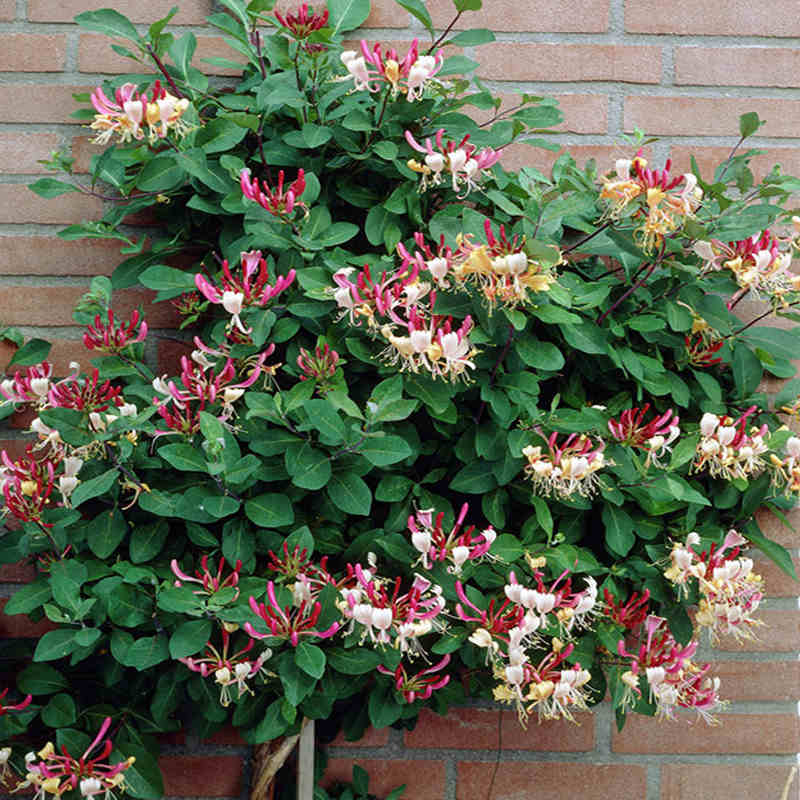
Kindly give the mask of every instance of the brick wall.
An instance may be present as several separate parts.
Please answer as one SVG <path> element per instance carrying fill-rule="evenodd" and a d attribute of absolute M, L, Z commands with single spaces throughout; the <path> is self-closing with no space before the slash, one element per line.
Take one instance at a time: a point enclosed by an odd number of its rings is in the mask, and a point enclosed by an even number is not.
<path fill-rule="evenodd" d="M 704 173 L 736 143 L 738 114 L 755 109 L 767 122 L 752 143 L 767 152 L 755 160 L 762 173 L 778 162 L 790 173 L 800 173 L 800 24 L 797 0 L 505 0 L 484 0 L 484 11 L 462 17 L 467 27 L 486 26 L 498 31 L 498 43 L 466 52 L 482 62 L 481 77 L 511 99 L 519 91 L 558 96 L 566 117 L 554 138 L 581 159 L 597 157 L 602 169 L 628 151 L 620 137 L 637 127 L 662 137 L 652 148 L 657 162 L 671 155 L 682 169 L 694 152 Z M 406 781 L 409 800 L 463 800 L 475 798 L 565 800 L 584 795 L 653 800 L 779 799 L 800 748 L 800 619 L 798 587 L 767 562 L 759 564 L 769 589 L 761 638 L 742 650 L 728 641 L 706 656 L 715 662 L 730 704 L 718 728 L 635 718 L 618 734 L 607 704 L 581 718 L 579 727 L 553 722 L 521 731 L 512 713 L 477 705 L 454 711 L 444 720 L 425 713 L 415 732 L 379 731 L 354 744 L 339 741 L 330 750 L 329 777 L 348 777 L 354 760 L 371 772 L 373 790 L 383 791 Z M 99 201 L 73 194 L 46 201 L 23 187 L 44 169 L 36 162 L 54 149 L 72 149 L 78 170 L 86 170 L 92 149 L 83 130 L 69 122 L 73 93 L 96 85 L 104 75 L 126 70 L 101 36 L 80 33 L 70 20 L 80 11 L 114 4 L 114 0 L 0 0 L 0 323 L 55 340 L 54 358 L 61 371 L 78 352 L 79 331 L 70 324 L 70 308 L 94 274 L 109 274 L 115 264 L 116 246 L 100 242 L 63 242 L 53 237 L 60 226 L 99 214 Z M 230 732 L 204 743 L 178 738 L 167 743 L 163 760 L 168 796 L 245 797 L 250 770 L 248 749 Z M 374 11 L 367 23 L 368 37 L 405 41 L 420 33 L 413 18 L 388 0 L 373 0 Z M 198 57 L 223 55 L 225 45 L 202 25 L 212 0 L 183 0 L 175 23 L 198 34 Z M 117 0 L 117 5 L 137 23 L 148 23 L 168 10 L 173 0 Z M 505 164 L 547 166 L 554 156 L 517 144 L 506 153 Z M 0 597 L 30 576 L 24 568 L 4 568 L 0 573 Z M 769 533 L 798 555 L 798 535 L 766 522 Z M 36 635 L 13 618 L 0 618 L 0 636 Z M 450 0 L 427 2 L 439 27 L 449 21 Z M 20 423 L 1 435 L 0 446 L 18 449 Z M 135 305 L 147 295 L 133 290 L 119 295 L 121 303 Z M 160 307 L 153 325 L 169 328 L 170 313 Z M 167 355 L 170 344 L 162 340 L 150 356 Z M 797 778 L 787 797 L 800 797 Z"/>

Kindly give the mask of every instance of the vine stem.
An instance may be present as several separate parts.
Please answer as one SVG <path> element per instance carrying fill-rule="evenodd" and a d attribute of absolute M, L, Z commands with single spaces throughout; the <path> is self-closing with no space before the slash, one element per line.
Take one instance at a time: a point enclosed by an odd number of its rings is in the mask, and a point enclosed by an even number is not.
<path fill-rule="evenodd" d="M 619 298 L 604 312 L 596 319 L 595 324 L 600 324 L 629 297 L 648 280 L 650 276 L 655 269 L 662 261 L 665 251 L 665 245 L 662 244 L 661 250 L 656 258 L 652 263 L 645 267 L 640 268 L 638 274 L 644 270 L 644 274 Z"/>
<path fill-rule="evenodd" d="M 149 43 L 146 46 L 147 52 L 154 61 L 159 70 L 162 74 L 173 92 L 179 99 L 186 96 L 180 91 L 160 58 Z"/>
<path fill-rule="evenodd" d="M 735 337 L 756 324 L 773 313 L 773 309 L 770 308 L 769 310 L 759 315 L 745 325 L 723 338 L 728 339 Z M 800 306 L 800 299 L 789 304 L 784 308 L 790 308 Z"/>
<path fill-rule="evenodd" d="M 426 54 L 430 55 L 435 48 L 439 45 L 450 32 L 461 16 L 463 12 L 459 11 L 443 32 L 431 45 Z"/>
<path fill-rule="evenodd" d="M 607 220 L 593 232 L 585 236 L 572 245 L 566 248 L 562 252 L 562 254 L 566 254 L 575 250 L 602 232 L 611 225 L 610 220 Z"/>

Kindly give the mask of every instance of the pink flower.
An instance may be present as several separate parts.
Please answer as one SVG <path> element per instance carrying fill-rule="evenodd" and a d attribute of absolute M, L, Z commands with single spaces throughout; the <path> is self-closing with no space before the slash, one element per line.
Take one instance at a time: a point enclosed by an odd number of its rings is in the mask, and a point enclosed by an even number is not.
<path fill-rule="evenodd" d="M 144 341 L 147 335 L 148 329 L 147 323 L 143 319 L 139 325 L 140 315 L 137 309 L 133 311 L 128 322 L 121 324 L 115 323 L 113 310 L 108 308 L 107 317 L 107 325 L 98 313 L 95 318 L 94 325 L 89 325 L 83 336 L 83 341 L 86 348 L 90 350 L 95 349 L 108 354 L 117 354 L 127 346 Z M 137 325 L 139 326 L 138 333 L 136 331 Z"/>
<path fill-rule="evenodd" d="M 279 170 L 277 190 L 272 190 L 264 180 L 260 186 L 257 178 L 250 178 L 250 169 L 244 168 L 240 175 L 240 183 L 243 194 L 250 199 L 254 200 L 266 210 L 275 216 L 286 218 L 291 215 L 295 207 L 306 209 L 306 206 L 298 200 L 305 190 L 306 185 L 304 175 L 304 170 L 300 168 L 296 179 L 290 184 L 288 188 L 284 190 L 284 170 Z"/>
<path fill-rule="evenodd" d="M 382 665 L 378 665 L 377 669 L 380 673 L 393 676 L 396 690 L 402 694 L 407 703 L 411 703 L 418 699 L 428 699 L 434 691 L 446 685 L 450 679 L 450 675 L 436 675 L 450 663 L 450 655 L 445 655 L 439 662 L 410 676 L 402 662 L 393 672 Z"/>
<path fill-rule="evenodd" d="M 296 12 L 282 15 L 278 10 L 274 10 L 275 16 L 281 25 L 296 39 L 304 39 L 308 37 L 314 32 L 325 27 L 329 18 L 329 13 L 327 9 L 319 13 L 314 13 L 313 9 L 310 9 L 308 3 L 304 2 L 298 8 Z"/>

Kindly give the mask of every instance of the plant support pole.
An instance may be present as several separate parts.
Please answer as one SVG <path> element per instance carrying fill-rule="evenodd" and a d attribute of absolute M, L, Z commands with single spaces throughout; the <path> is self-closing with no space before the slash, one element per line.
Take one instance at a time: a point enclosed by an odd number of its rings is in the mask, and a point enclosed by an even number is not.
<path fill-rule="evenodd" d="M 302 725 L 298 749 L 297 784 L 297 800 L 313 800 L 314 790 L 314 755 L 315 733 L 315 722 L 311 719 L 305 719 Z"/>

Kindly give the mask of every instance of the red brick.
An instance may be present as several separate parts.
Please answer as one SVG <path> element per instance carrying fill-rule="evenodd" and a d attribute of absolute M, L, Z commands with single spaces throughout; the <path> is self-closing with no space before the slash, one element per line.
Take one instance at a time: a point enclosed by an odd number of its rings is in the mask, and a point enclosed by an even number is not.
<path fill-rule="evenodd" d="M 800 660 L 763 662 L 749 661 L 718 661 L 712 663 L 712 674 L 721 679 L 720 695 L 725 699 L 741 702 L 762 701 L 787 702 L 795 701 L 800 695 Z"/>
<path fill-rule="evenodd" d="M 15 33 L 3 33 L 3 46 L 0 50 L 0 71 L 33 72 L 60 72 L 64 67 L 66 44 L 66 37 L 62 35 L 50 35 Z"/>
<path fill-rule="evenodd" d="M 745 86 L 796 87 L 796 74 L 800 69 L 800 52 L 795 49 L 787 48 L 753 47 L 738 46 L 734 47 L 677 47 L 675 53 L 675 84 L 686 84 L 712 86 L 740 85 Z"/>
<path fill-rule="evenodd" d="M 673 144 L 671 148 L 671 156 L 675 165 L 675 172 L 685 172 L 691 169 L 690 157 L 694 156 L 703 178 L 710 181 L 713 177 L 716 167 L 727 159 L 731 151 L 731 147 L 711 146 L 689 146 Z M 759 180 L 769 173 L 774 165 L 779 164 L 782 168 L 783 174 L 794 175 L 800 173 L 800 148 L 788 147 L 763 148 L 765 154 L 752 157 L 750 167 L 754 174 L 755 179 Z"/>
<path fill-rule="evenodd" d="M 771 560 L 759 559 L 754 563 L 754 571 L 763 577 L 765 585 L 765 596 L 770 597 L 795 597 L 800 595 L 800 582 L 791 578 Z M 794 558 L 793 562 L 796 574 L 800 576 L 800 559 Z"/>
<path fill-rule="evenodd" d="M 76 120 L 69 118 L 70 114 L 82 106 L 72 98 L 72 94 L 86 92 L 91 90 L 85 86 L 36 84 L 0 84 L 0 105 L 3 109 L 3 122 L 51 122 L 69 124 L 74 124 Z"/>
<path fill-rule="evenodd" d="M 482 10 L 475 12 L 470 11 L 463 13 L 454 29 L 484 27 L 499 32 L 546 32 L 551 33 L 574 32 L 605 32 L 608 28 L 609 0 L 527 0 L 523 2 L 516 0 L 493 0 L 484 3 Z M 436 28 L 445 28 L 455 15 L 452 2 L 436 2 L 430 10 Z"/>
<path fill-rule="evenodd" d="M 405 735 L 405 745 L 414 748 L 439 748 L 496 750 L 501 738 L 503 749 L 520 750 L 576 752 L 592 750 L 594 746 L 594 718 L 591 713 L 577 714 L 578 725 L 564 721 L 549 721 L 523 729 L 513 711 L 498 711 L 494 709 L 472 708 L 451 708 L 446 716 L 440 716 L 426 709 L 422 710 L 417 726 Z M 498 715 L 502 715 L 502 736 L 498 728 Z"/>
<path fill-rule="evenodd" d="M 83 286 L 48 286 L 32 289 L 28 286 L 1 286 L 0 291 L 0 306 L 3 310 L 3 322 L 8 325 L 59 326 L 75 325 L 71 317 L 72 308 L 89 287 Z M 144 311 L 144 315 L 151 328 L 176 327 L 179 322 L 179 317 L 169 302 L 153 303 L 154 291 L 126 289 L 114 292 L 114 308 L 120 318 L 127 318 L 132 310 L 142 304 Z M 30 304 L 23 304 L 21 300 L 31 298 Z"/>
<path fill-rule="evenodd" d="M 141 69 L 137 63 L 114 52 L 109 46 L 116 40 L 101 35 L 93 34 L 84 34 L 80 36 L 78 55 L 78 71 L 83 72 L 109 74 L 125 73 Z M 227 45 L 222 37 L 200 36 L 197 39 L 197 49 L 193 59 L 193 65 L 207 74 L 214 75 L 240 75 L 242 70 L 216 66 L 202 62 L 204 58 L 218 57 L 245 64 L 244 56 Z"/>
<path fill-rule="evenodd" d="M 636 126 L 649 134 L 672 135 L 721 135 L 738 136 L 738 119 L 743 112 L 754 111 L 767 122 L 759 131 L 759 135 L 795 137 L 800 126 L 800 101 L 780 98 L 672 97 L 627 96 L 625 100 L 624 129 L 631 132 Z"/>
<path fill-rule="evenodd" d="M 661 48 L 653 46 L 589 44 L 517 44 L 507 47 L 494 43 L 476 48 L 476 58 L 481 64 L 477 74 L 488 79 L 550 82 L 587 81 L 608 81 L 634 83 L 658 83 L 661 78 Z"/>
<path fill-rule="evenodd" d="M 121 10 L 132 22 L 149 24 L 165 16 L 174 4 L 169 0 L 138 0 L 130 4 L 111 3 L 107 0 L 60 0 L 56 3 L 51 0 L 28 0 L 28 19 L 37 22 L 72 22 L 75 16 L 85 11 L 99 9 L 114 6 Z M 172 19 L 171 24 L 203 24 L 205 17 L 212 12 L 212 0 L 183 0 L 180 5 L 180 12 Z"/>
<path fill-rule="evenodd" d="M 415 760 L 387 760 L 330 758 L 322 782 L 323 787 L 329 787 L 338 782 L 351 782 L 353 765 L 357 764 L 369 773 L 369 790 L 371 795 L 384 797 L 393 789 L 403 784 L 407 786 L 404 797 L 415 800 L 441 800 L 445 793 L 445 766 L 443 761 Z"/>
<path fill-rule="evenodd" d="M 71 156 L 74 160 L 73 167 L 74 172 L 81 174 L 90 172 L 90 165 L 92 156 L 99 155 L 103 152 L 103 147 L 93 143 L 90 136 L 83 134 L 72 138 L 71 145 Z"/>
<path fill-rule="evenodd" d="M 9 456 L 10 457 L 15 460 L 23 456 L 25 452 L 25 446 L 29 443 L 27 439 L 2 439 L 0 442 L 0 450 L 6 450 Z M 10 523 L 13 521 L 10 517 L 4 524 Z"/>
<path fill-rule="evenodd" d="M 242 778 L 243 760 L 237 756 L 175 756 L 163 756 L 159 761 L 159 766 L 164 777 L 164 792 L 165 796 L 192 797 L 200 795 L 206 797 L 238 797 L 242 789 Z"/>
<path fill-rule="evenodd" d="M 13 583 L 27 583 L 33 580 L 36 574 L 34 567 L 29 564 L 4 564 L 0 566 L 0 582 Z M 3 446 L 2 449 L 7 449 Z"/>
<path fill-rule="evenodd" d="M 341 731 L 331 743 L 332 747 L 340 746 L 345 747 L 382 747 L 388 744 L 389 738 L 389 728 L 377 729 L 370 727 L 365 732 L 361 739 L 354 741 L 348 741 Z"/>
<path fill-rule="evenodd" d="M 37 623 L 32 623 L 25 614 L 5 615 L 4 608 L 9 598 L 0 598 L 0 638 L 7 638 L 40 637 L 45 633 L 51 630 L 54 630 L 56 626 L 48 620 L 44 619 Z"/>
<path fill-rule="evenodd" d="M 755 617 L 765 624 L 753 630 L 757 639 L 738 641 L 732 636 L 725 636 L 721 637 L 716 649 L 724 651 L 763 652 L 786 652 L 800 650 L 800 611 L 791 610 L 759 609 Z"/>
<path fill-rule="evenodd" d="M 669 34 L 740 36 L 766 36 L 789 37 L 800 36 L 800 21 L 795 0 L 771 0 L 768 8 L 756 5 L 747 0 L 672 0 L 668 3 L 658 0 L 627 0 L 625 7 L 625 27 L 627 32 Z"/>
<path fill-rule="evenodd" d="M 103 211 L 102 202 L 98 199 L 81 193 L 73 192 L 51 198 L 44 198 L 35 194 L 23 184 L 1 184 L 0 189 L 0 223 L 40 223 L 63 224 L 76 223 L 86 219 L 99 218 Z"/>
<path fill-rule="evenodd" d="M 600 94 L 557 94 L 550 97 L 558 101 L 558 106 L 564 117 L 564 121 L 550 129 L 556 132 L 566 132 L 582 134 L 606 133 L 608 128 L 608 96 Z M 493 118 L 495 112 L 491 110 L 482 110 L 468 106 L 464 109 L 475 121 L 482 124 Z M 503 101 L 500 111 L 503 112 L 519 105 L 520 95 L 502 93 L 498 95 Z"/>
<path fill-rule="evenodd" d="M 181 356 L 189 356 L 193 348 L 192 343 L 171 339 L 159 339 L 157 345 L 157 373 L 174 375 L 180 371 L 179 365 Z"/>
<path fill-rule="evenodd" d="M 207 739 L 203 740 L 205 744 L 233 746 L 246 746 L 246 743 L 237 730 L 231 726 L 226 726 L 215 733 Z"/>
<path fill-rule="evenodd" d="M 94 276 L 99 274 L 110 275 L 118 263 L 125 257 L 119 253 L 120 243 L 111 241 L 89 239 L 65 241 L 56 237 L 36 236 L 27 237 L 19 236 L 8 236 L 0 238 L 0 273 L 7 275 L 55 275 L 70 276 L 87 275 Z"/>
<path fill-rule="evenodd" d="M 15 174 L 29 174 L 42 173 L 47 171 L 43 165 L 36 162 L 46 158 L 54 150 L 58 149 L 60 142 L 58 135 L 45 133 L 10 133 L 2 132 L 0 136 L 0 173 Z"/>
<path fill-rule="evenodd" d="M 770 539 L 788 548 L 796 548 L 800 546 L 800 506 L 783 513 L 791 527 L 787 528 L 780 519 L 766 509 L 759 509 L 755 515 L 757 521 L 763 534 Z"/>
<path fill-rule="evenodd" d="M 0 21 L 10 21 L 14 19 L 16 15 L 16 0 L 0 0 Z"/>
<path fill-rule="evenodd" d="M 522 142 L 518 142 L 504 148 L 501 163 L 506 169 L 515 170 L 525 166 L 535 167 L 548 175 L 556 159 L 568 150 L 575 160 L 579 167 L 585 166 L 586 162 L 592 159 L 596 160 L 598 173 L 602 173 L 612 169 L 615 160 L 625 156 L 626 152 L 618 145 L 570 145 L 557 151 L 551 151 L 529 145 Z"/>
<path fill-rule="evenodd" d="M 539 762 L 535 763 L 506 762 L 500 764 L 496 772 L 492 763 L 480 762 L 459 762 L 457 777 L 457 800 L 530 800 L 563 800 L 587 796 L 613 798 L 643 798 L 646 794 L 646 768 L 638 765 L 593 765 L 578 763 Z M 490 784 L 494 775 L 494 781 L 489 794 Z"/>
<path fill-rule="evenodd" d="M 681 714 L 675 722 L 669 722 L 639 715 L 629 715 L 623 731 L 613 730 L 612 749 L 615 753 L 735 754 L 795 754 L 800 735 L 800 719 L 794 714 L 730 714 L 720 715 L 720 725 L 709 726 L 689 714 Z"/>
<path fill-rule="evenodd" d="M 675 764 L 661 765 L 661 800 L 730 800 L 734 798 L 780 798 L 792 770 L 792 765 L 718 764 Z"/>

